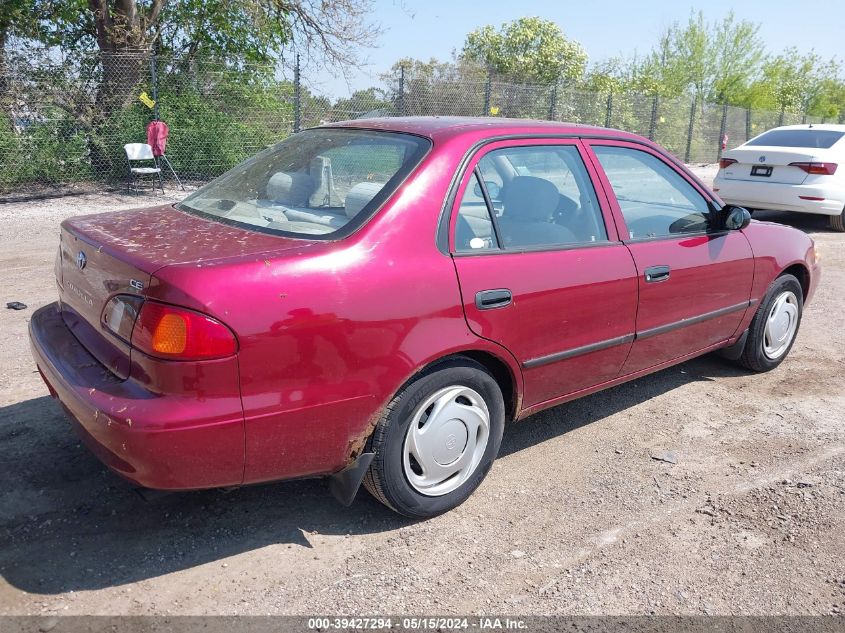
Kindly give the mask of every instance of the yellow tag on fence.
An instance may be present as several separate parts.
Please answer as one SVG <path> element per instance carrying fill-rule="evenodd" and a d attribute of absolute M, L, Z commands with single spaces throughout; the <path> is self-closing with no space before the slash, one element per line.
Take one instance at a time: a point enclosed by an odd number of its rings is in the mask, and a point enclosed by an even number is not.
<path fill-rule="evenodd" d="M 151 98 L 149 96 L 146 92 L 142 92 L 139 96 L 138 99 L 149 108 L 152 109 L 155 105 L 156 102 Z"/>
<path fill-rule="evenodd" d="M 490 113 L 492 116 L 496 116 L 499 114 L 500 110 L 501 109 L 497 106 L 494 106 L 490 107 Z"/>

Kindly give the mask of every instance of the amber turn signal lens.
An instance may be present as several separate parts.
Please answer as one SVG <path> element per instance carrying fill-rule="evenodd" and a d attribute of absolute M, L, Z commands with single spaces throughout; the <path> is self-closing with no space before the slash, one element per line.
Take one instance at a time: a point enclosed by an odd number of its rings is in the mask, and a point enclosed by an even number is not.
<path fill-rule="evenodd" d="M 187 326 L 186 321 L 179 315 L 171 313 L 164 315 L 155 327 L 152 338 L 152 345 L 153 351 L 164 354 L 180 354 L 185 351 L 187 340 Z"/>

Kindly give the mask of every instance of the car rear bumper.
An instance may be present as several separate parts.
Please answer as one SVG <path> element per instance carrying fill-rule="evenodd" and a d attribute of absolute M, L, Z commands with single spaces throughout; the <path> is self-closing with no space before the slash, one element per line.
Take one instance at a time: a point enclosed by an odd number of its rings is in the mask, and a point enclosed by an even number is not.
<path fill-rule="evenodd" d="M 179 490 L 237 485 L 243 481 L 244 453 L 244 412 L 233 413 L 229 397 L 222 408 L 220 399 L 191 397 L 187 395 L 164 395 L 148 391 L 135 380 L 120 380 L 98 362 L 78 341 L 64 323 L 56 303 L 40 308 L 33 314 L 29 328 L 32 353 L 39 370 L 52 395 L 59 400 L 84 442 L 105 465 L 134 484 L 147 488 Z"/>
<path fill-rule="evenodd" d="M 722 200 L 728 203 L 754 209 L 766 209 L 828 215 L 839 215 L 845 206 L 845 190 L 829 186 L 785 184 L 726 179 L 717 176 L 714 182 L 714 189 Z"/>

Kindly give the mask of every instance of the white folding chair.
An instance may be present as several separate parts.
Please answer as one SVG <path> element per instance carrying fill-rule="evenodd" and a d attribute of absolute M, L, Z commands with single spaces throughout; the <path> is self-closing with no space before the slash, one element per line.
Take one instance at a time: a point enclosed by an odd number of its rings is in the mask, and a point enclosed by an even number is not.
<path fill-rule="evenodd" d="M 143 176 L 152 175 L 157 176 L 162 193 L 164 192 L 161 170 L 149 144 L 145 143 L 130 143 L 124 145 L 127 160 L 129 178 L 127 182 L 127 191 L 135 188 L 136 179 Z M 135 164 L 148 161 L 152 161 L 154 166 L 133 166 Z"/>

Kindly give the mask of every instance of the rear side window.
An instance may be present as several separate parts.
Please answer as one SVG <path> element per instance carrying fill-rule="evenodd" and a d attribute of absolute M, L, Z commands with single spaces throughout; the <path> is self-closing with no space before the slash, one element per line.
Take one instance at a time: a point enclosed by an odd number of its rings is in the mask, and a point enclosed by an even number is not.
<path fill-rule="evenodd" d="M 631 239 L 642 239 L 705 231 L 709 225 L 709 206 L 707 201 L 696 189 L 671 167 L 651 154 L 630 148 L 594 145 L 593 149 L 606 174 L 621 209 Z"/>
<path fill-rule="evenodd" d="M 755 146 L 789 147 L 806 148 L 826 149 L 831 147 L 841 139 L 845 133 L 831 130 L 807 129 L 775 129 L 767 132 L 747 142 L 746 145 Z"/>

